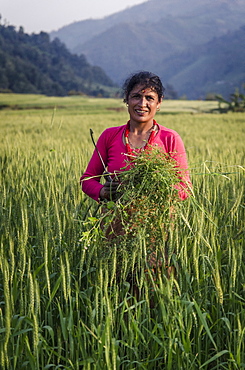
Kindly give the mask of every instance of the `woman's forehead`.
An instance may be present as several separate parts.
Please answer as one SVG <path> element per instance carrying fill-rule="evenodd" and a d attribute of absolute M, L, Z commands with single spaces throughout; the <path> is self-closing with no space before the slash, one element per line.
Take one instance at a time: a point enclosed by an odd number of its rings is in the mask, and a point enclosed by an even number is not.
<path fill-rule="evenodd" d="M 141 93 L 152 93 L 157 94 L 154 88 L 152 87 L 147 86 L 143 85 L 137 85 L 131 90 L 130 94 Z"/>

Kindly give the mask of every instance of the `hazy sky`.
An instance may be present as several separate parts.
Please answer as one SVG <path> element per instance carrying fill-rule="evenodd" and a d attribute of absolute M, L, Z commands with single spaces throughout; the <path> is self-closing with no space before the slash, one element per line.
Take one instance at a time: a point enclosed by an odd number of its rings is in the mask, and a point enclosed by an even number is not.
<path fill-rule="evenodd" d="M 23 26 L 25 32 L 30 33 L 34 32 L 37 33 L 41 31 L 49 32 L 76 21 L 92 18 L 101 18 L 105 16 L 110 15 L 118 11 L 123 10 L 128 7 L 145 2 L 147 0 L 63 0 L 0 0 L 0 13 L 2 17 L 2 23 L 5 23 L 5 20 L 11 25 L 18 27 Z"/>

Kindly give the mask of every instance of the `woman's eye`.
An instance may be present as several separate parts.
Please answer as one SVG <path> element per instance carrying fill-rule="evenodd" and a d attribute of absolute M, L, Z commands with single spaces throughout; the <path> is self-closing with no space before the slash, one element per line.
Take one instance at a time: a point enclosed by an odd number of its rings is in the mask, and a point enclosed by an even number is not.
<path fill-rule="evenodd" d="M 130 96 L 130 99 L 137 99 L 138 100 L 142 98 L 143 97 L 139 94 L 135 94 L 135 95 Z M 145 96 L 145 99 L 148 101 L 154 101 L 154 97 L 152 96 Z"/>

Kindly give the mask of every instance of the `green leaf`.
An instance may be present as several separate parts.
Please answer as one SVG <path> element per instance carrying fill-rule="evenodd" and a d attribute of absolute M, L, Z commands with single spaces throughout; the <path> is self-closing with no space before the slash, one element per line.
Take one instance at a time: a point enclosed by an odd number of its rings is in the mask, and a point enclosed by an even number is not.
<path fill-rule="evenodd" d="M 196 310 L 201 322 L 205 329 L 216 350 L 217 350 L 217 346 L 214 340 L 210 330 L 207 323 L 205 316 L 205 314 L 201 312 L 201 310 L 196 301 L 194 299 L 194 305 L 196 309 Z"/>
<path fill-rule="evenodd" d="M 212 362 L 214 361 L 223 355 L 227 353 L 229 353 L 229 351 L 228 350 L 224 350 L 222 351 L 221 351 L 212 357 L 210 359 L 200 366 L 200 369 Z"/>

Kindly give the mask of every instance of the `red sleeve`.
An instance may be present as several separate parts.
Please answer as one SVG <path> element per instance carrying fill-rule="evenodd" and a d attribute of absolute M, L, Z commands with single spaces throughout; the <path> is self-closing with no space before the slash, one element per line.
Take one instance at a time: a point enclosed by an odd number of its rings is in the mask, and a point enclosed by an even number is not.
<path fill-rule="evenodd" d="M 179 169 L 178 172 L 178 176 L 180 180 L 179 185 L 178 183 L 175 187 L 180 191 L 178 193 L 181 200 L 185 200 L 190 194 L 190 193 L 192 186 L 189 174 L 187 158 L 185 148 L 182 140 L 180 136 L 177 134 L 172 137 L 171 144 L 170 154 L 171 156 L 176 162 Z"/>
<path fill-rule="evenodd" d="M 93 154 L 84 173 L 80 179 L 81 186 L 84 193 L 85 193 L 93 199 L 99 202 L 99 197 L 100 191 L 103 186 L 100 182 L 101 176 L 104 172 L 104 168 L 97 151 L 94 150 Z M 106 129 L 100 136 L 96 145 L 101 155 L 105 165 L 107 165 L 107 161 L 106 138 Z"/>

